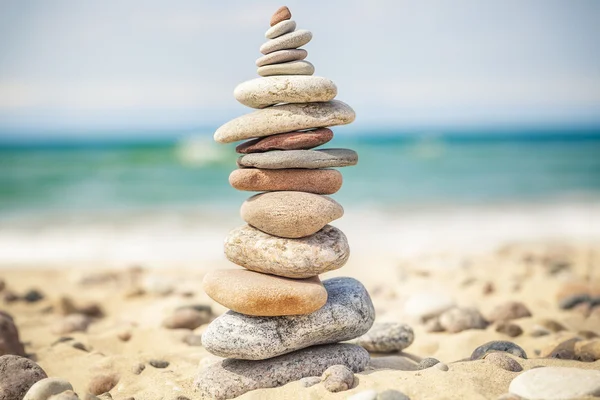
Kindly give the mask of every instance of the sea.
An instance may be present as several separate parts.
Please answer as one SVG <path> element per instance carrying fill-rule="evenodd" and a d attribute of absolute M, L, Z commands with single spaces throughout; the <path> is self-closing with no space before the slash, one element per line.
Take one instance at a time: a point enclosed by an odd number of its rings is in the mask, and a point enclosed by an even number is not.
<path fill-rule="evenodd" d="M 378 243 L 382 250 L 406 251 L 427 248 L 434 244 L 458 245 L 458 239 L 465 243 L 481 242 L 486 234 L 496 242 L 509 238 L 536 238 L 543 234 L 559 233 L 564 237 L 595 237 L 600 234 L 600 130 L 577 130 L 449 131 L 397 132 L 392 129 L 338 135 L 324 147 L 350 148 L 357 151 L 360 159 L 357 166 L 343 168 L 344 183 L 341 190 L 332 197 L 344 206 L 346 214 L 339 224 L 354 242 L 363 242 L 365 254 Z M 236 166 L 235 146 L 214 143 L 211 131 L 197 131 L 157 139 L 0 141 L 0 265 L 34 264 L 49 260 L 59 262 L 107 260 L 113 262 L 188 260 L 200 254 L 222 257 L 222 239 L 228 230 L 244 222 L 239 217 L 239 206 L 251 193 L 236 191 L 228 185 L 228 175 Z"/>
<path fill-rule="evenodd" d="M 415 205 L 461 204 L 471 205 L 508 202 L 595 201 L 600 200 L 600 130 L 583 132 L 518 132 L 507 134 L 480 132 L 474 134 L 448 133 L 396 134 L 388 132 L 366 132 L 336 138 L 324 147 L 350 147 L 359 153 L 358 166 L 343 168 L 344 186 L 334 197 L 342 204 L 380 208 L 390 208 Z M 198 133 L 167 140 L 72 141 L 0 143 L 0 218 L 58 212 L 79 213 L 100 211 L 154 209 L 177 207 L 202 207 L 206 209 L 218 209 L 242 202 L 249 194 L 235 191 L 227 183 L 229 173 L 236 168 L 234 146 L 213 143 L 210 133 Z"/>

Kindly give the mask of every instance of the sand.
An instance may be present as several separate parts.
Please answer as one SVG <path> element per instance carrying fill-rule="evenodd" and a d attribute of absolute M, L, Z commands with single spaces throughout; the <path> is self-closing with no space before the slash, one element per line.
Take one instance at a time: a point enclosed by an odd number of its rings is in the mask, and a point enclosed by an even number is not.
<path fill-rule="evenodd" d="M 470 254 L 463 251 L 421 254 L 399 260 L 388 259 L 385 265 L 392 266 L 380 271 L 365 267 L 362 260 L 351 260 L 347 266 L 324 277 L 349 275 L 361 280 L 370 292 L 377 311 L 377 321 L 406 321 L 415 329 L 415 342 L 400 355 L 373 355 L 370 369 L 359 374 L 354 389 L 340 393 L 329 393 L 320 385 L 304 389 L 296 381 L 279 388 L 259 390 L 242 395 L 241 399 L 340 399 L 367 389 L 397 389 L 416 399 L 494 399 L 508 390 L 509 383 L 518 374 L 500 369 L 484 360 L 463 362 L 477 346 L 491 340 L 511 340 L 523 347 L 530 356 L 529 360 L 518 360 L 525 370 L 535 366 L 557 365 L 600 369 L 600 360 L 593 363 L 535 358 L 536 351 L 584 330 L 600 332 L 600 311 L 587 316 L 578 311 L 562 311 L 557 307 L 556 294 L 562 283 L 578 278 L 600 278 L 600 243 L 562 240 L 504 244 L 477 254 Z M 114 399 L 176 399 L 179 395 L 197 399 L 191 383 L 200 368 L 218 360 L 200 347 L 188 346 L 183 340 L 189 330 L 169 330 L 161 327 L 161 321 L 179 306 L 193 304 L 211 304 L 216 315 L 226 311 L 201 291 L 201 280 L 206 271 L 229 265 L 223 261 L 194 268 L 174 268 L 162 269 L 125 266 L 119 269 L 61 268 L 3 268 L 0 273 L 9 290 L 18 294 L 37 287 L 46 297 L 32 304 L 21 301 L 2 304 L 1 308 L 14 316 L 27 351 L 49 375 L 68 379 L 80 395 L 87 393 L 88 383 L 94 375 L 117 373 L 120 377 L 119 383 L 110 393 Z M 524 334 L 512 339 L 490 327 L 484 330 L 469 330 L 454 334 L 426 332 L 424 325 L 407 317 L 402 306 L 409 295 L 423 292 L 442 291 L 452 296 L 460 306 L 475 306 L 485 315 L 496 305 L 509 300 L 523 301 L 532 312 L 533 316 L 514 321 L 524 329 Z M 62 317 L 58 312 L 58 298 L 68 296 L 79 306 L 92 302 L 100 305 L 106 315 L 91 324 L 87 333 L 78 332 L 67 335 L 83 344 L 89 351 L 78 350 L 68 342 L 52 345 L 61 336 L 51 332 L 53 327 Z M 544 318 L 550 318 L 566 326 L 568 331 L 534 338 L 529 334 L 536 322 Z M 449 365 L 447 373 L 433 368 L 415 372 L 415 361 L 425 357 L 434 357 Z M 166 360 L 171 364 L 162 370 L 147 364 L 150 359 Z M 138 363 L 145 363 L 146 367 L 138 376 L 131 371 Z M 558 272 L 549 267 L 559 262 L 568 265 Z M 120 340 L 118 335 L 124 332 L 132 333 L 129 341 Z M 206 324 L 195 330 L 201 334 Z"/>

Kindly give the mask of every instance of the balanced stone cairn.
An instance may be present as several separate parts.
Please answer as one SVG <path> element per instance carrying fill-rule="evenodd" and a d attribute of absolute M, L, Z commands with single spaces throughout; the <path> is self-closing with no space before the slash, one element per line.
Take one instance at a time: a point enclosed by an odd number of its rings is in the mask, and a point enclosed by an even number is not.
<path fill-rule="evenodd" d="M 332 365 L 343 365 L 355 372 L 364 371 L 369 361 L 369 353 L 359 345 L 340 342 L 354 339 L 366 333 L 373 325 L 375 313 L 369 294 L 361 283 L 351 278 L 334 278 L 321 282 L 317 275 L 343 267 L 349 257 L 349 247 L 345 236 L 339 229 L 327 224 L 343 216 L 343 207 L 328 196 L 338 191 L 343 183 L 340 172 L 332 168 L 356 165 L 357 153 L 347 149 L 313 149 L 333 139 L 333 132 L 326 127 L 351 123 L 356 115 L 350 106 L 334 99 L 338 90 L 331 80 L 313 75 L 314 66 L 306 60 L 307 51 L 299 48 L 311 41 L 312 33 L 306 30 L 297 30 L 288 7 L 281 7 L 273 16 L 265 36 L 270 39 L 259 49 L 264 55 L 257 60 L 259 78 L 242 83 L 234 91 L 235 98 L 243 104 L 257 110 L 226 123 L 217 130 L 214 137 L 217 142 L 228 143 L 251 139 L 237 146 L 239 168 L 231 173 L 229 183 L 238 190 L 261 192 L 247 199 L 241 207 L 241 215 L 247 224 L 230 232 L 225 241 L 225 254 L 229 260 L 245 269 L 220 270 L 206 274 L 202 287 L 210 297 L 231 310 L 213 321 L 202 335 L 203 346 L 211 353 L 226 359 L 203 369 L 194 383 L 204 398 L 230 399 L 253 389 L 275 387 L 306 377 L 319 376 Z"/>

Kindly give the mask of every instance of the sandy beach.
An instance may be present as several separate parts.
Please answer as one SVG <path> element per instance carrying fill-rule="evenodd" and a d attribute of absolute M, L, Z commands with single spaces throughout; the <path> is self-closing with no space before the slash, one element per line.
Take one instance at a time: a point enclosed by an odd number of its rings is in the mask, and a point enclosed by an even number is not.
<path fill-rule="evenodd" d="M 597 205 L 491 209 L 417 212 L 399 212 L 384 218 L 380 213 L 350 212 L 337 225 L 347 231 L 353 253 L 347 265 L 322 277 L 351 276 L 361 281 L 370 293 L 376 310 L 376 322 L 406 322 L 414 331 L 414 342 L 402 352 L 389 354 L 372 353 L 368 370 L 357 374 L 351 390 L 331 394 L 320 385 L 304 388 L 296 381 L 277 388 L 250 391 L 240 399 L 342 399 L 363 391 L 395 389 L 415 399 L 495 399 L 506 392 L 518 372 L 507 371 L 485 359 L 472 361 L 468 359 L 477 347 L 492 340 L 508 340 L 522 347 L 529 359 L 511 356 L 526 371 L 538 366 L 562 366 L 599 370 L 600 363 L 547 357 L 552 348 L 568 339 L 595 340 L 600 336 L 600 308 L 584 304 L 565 311 L 558 306 L 563 292 L 577 283 L 597 294 L 600 289 L 600 228 Z M 220 254 L 221 239 L 235 218 L 199 228 L 189 218 L 156 218 L 128 222 L 128 229 L 121 229 L 105 221 L 83 230 L 75 223 L 32 233 L 33 226 L 3 226 L 0 237 L 2 263 L 0 277 L 4 284 L 2 309 L 13 316 L 27 353 L 50 375 L 68 380 L 82 399 L 90 392 L 90 383 L 99 376 L 111 377 L 116 383 L 110 391 L 112 398 L 141 400 L 199 398 L 192 384 L 200 369 L 220 360 L 194 341 L 206 328 L 206 322 L 194 329 L 167 329 L 162 324 L 179 306 L 211 306 L 211 319 L 227 311 L 201 291 L 201 279 L 210 270 L 235 267 Z M 475 307 L 487 319 L 496 307 L 511 302 L 521 302 L 532 315 L 511 321 L 518 333 L 497 332 L 499 322 L 490 323 L 485 329 L 468 329 L 457 333 L 433 332 L 430 324 L 421 321 L 409 304 L 423 297 L 449 299 L 458 307 Z M 38 253 L 11 246 L 10 238 L 23 244 L 23 235 L 30 235 L 32 243 L 46 243 Z M 448 372 L 433 367 L 417 371 L 419 360 L 432 356 L 448 366 Z M 29 302 L 22 297 L 34 289 L 44 298 Z M 85 312 L 86 330 L 70 319 Z M 157 360 L 169 362 L 167 368 L 152 367 Z M 51 250 L 51 236 L 63 239 Z M 135 238 L 141 246 L 131 246 Z"/>

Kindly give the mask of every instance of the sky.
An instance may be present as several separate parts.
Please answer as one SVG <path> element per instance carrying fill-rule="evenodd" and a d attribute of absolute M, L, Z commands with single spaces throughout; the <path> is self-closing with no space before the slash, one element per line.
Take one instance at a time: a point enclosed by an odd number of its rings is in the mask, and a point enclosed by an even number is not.
<path fill-rule="evenodd" d="M 299 28 L 313 31 L 313 40 L 305 46 L 318 75 L 332 79 L 338 87 L 338 99 L 350 104 L 357 112 L 356 127 L 385 127 L 404 129 L 411 127 L 489 125 L 600 125 L 600 0 L 506 0 L 380 0 L 358 1 L 344 0 L 286 1 Z M 237 84 L 257 77 L 255 62 L 272 14 L 282 1 L 120 0 L 89 1 L 75 0 L 0 0 L 0 134 L 19 132 L 25 134 L 67 132 L 76 135 L 86 131 L 122 131 L 210 129 L 251 110 L 236 103 L 232 93 Z"/>

